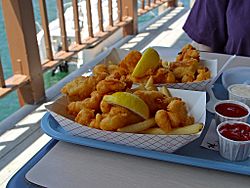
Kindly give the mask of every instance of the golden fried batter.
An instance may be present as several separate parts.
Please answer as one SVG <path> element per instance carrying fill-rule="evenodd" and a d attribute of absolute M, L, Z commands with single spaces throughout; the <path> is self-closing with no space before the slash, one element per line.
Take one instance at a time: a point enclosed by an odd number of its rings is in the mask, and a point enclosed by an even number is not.
<path fill-rule="evenodd" d="M 199 55 L 199 51 L 195 49 L 192 45 L 188 44 L 184 46 L 181 51 L 176 58 L 176 60 L 177 62 L 184 61 L 191 59 L 197 59 L 199 61 L 200 56 Z"/>
<path fill-rule="evenodd" d="M 96 78 L 91 76 L 89 77 L 85 77 L 79 76 L 81 77 L 78 77 L 72 81 L 66 84 L 61 90 L 61 92 L 67 96 L 70 102 L 71 101 L 80 101 L 90 96 L 90 95 L 95 89 L 97 82 Z"/>
<path fill-rule="evenodd" d="M 167 110 L 159 110 L 157 111 L 155 116 L 155 120 L 158 126 L 164 130 L 166 132 L 170 132 L 171 130 L 171 129 L 180 127 L 193 124 L 194 123 L 194 119 L 192 116 L 188 116 L 188 112 L 186 106 L 184 102 L 180 100 L 172 100 L 169 104 L 167 108 Z"/>
<path fill-rule="evenodd" d="M 172 72 L 165 68 L 159 68 L 153 76 L 153 78 L 154 84 L 163 83 L 175 83 L 176 81 L 175 76 Z"/>
<path fill-rule="evenodd" d="M 101 94 L 102 95 L 110 93 L 110 92 L 125 91 L 127 87 L 126 83 L 117 79 L 116 79 L 108 78 L 110 79 L 106 79 L 99 82 L 96 87 L 97 92 Z"/>
<path fill-rule="evenodd" d="M 137 90 L 139 91 L 135 91 L 134 94 L 140 97 L 148 106 L 150 110 L 150 114 L 153 115 L 155 115 L 156 111 L 158 111 L 160 109 L 167 109 L 168 104 L 173 100 L 178 99 L 174 97 L 168 97 L 162 93 L 158 91 L 149 91 Z"/>
<path fill-rule="evenodd" d="M 199 68 L 197 72 L 198 72 L 198 74 L 195 80 L 196 82 L 206 80 L 210 78 L 211 78 L 211 72 L 207 69 L 209 68 L 204 67 L 203 68 Z"/>
<path fill-rule="evenodd" d="M 97 111 L 99 110 L 100 106 L 100 102 L 102 99 L 103 95 L 100 95 L 97 91 L 93 91 L 90 98 L 87 98 L 82 101 L 78 101 L 72 102 L 68 105 L 68 109 L 69 113 L 73 115 L 77 115 L 81 110 L 81 109 L 86 108 L 91 109 Z"/>
<path fill-rule="evenodd" d="M 166 132 L 170 132 L 172 129 L 170 118 L 169 119 L 168 112 L 165 110 L 158 110 L 155 115 L 155 121 L 158 126 Z"/>
<path fill-rule="evenodd" d="M 103 116 L 101 114 L 97 113 L 95 119 L 92 119 L 92 120 L 89 125 L 89 127 L 93 128 L 100 129 L 100 123 L 103 118 Z"/>
<path fill-rule="evenodd" d="M 139 122 L 143 120 L 143 118 L 131 111 L 125 108 L 118 106 L 112 106 L 109 113 L 105 115 L 105 117 L 101 120 L 100 124 L 100 128 L 103 130 L 112 131 L 116 130 L 127 125 Z"/>
<path fill-rule="evenodd" d="M 77 115 L 75 119 L 76 122 L 83 125 L 89 125 L 92 120 L 93 118 L 94 120 L 95 116 L 94 110 L 89 109 L 85 108 L 83 108 Z"/>
<path fill-rule="evenodd" d="M 126 70 L 127 73 L 132 73 L 136 65 L 140 59 L 142 55 L 139 51 L 135 50 L 133 50 L 129 52 L 125 57 L 119 64 L 119 67 L 124 68 L 122 69 Z"/>

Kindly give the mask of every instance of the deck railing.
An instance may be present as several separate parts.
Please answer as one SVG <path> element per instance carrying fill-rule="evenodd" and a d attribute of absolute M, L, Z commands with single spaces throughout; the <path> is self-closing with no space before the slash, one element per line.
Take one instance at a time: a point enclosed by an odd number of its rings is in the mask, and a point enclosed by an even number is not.
<path fill-rule="evenodd" d="M 57 0 L 57 7 L 60 25 L 62 48 L 59 52 L 53 54 L 46 5 L 46 0 L 39 0 L 40 14 L 44 35 L 46 58 L 45 62 L 41 62 L 39 54 L 39 49 L 37 44 L 35 23 L 32 0 L 2 0 L 2 6 L 6 31 L 9 47 L 13 72 L 13 76 L 5 80 L 1 62 L 0 63 L 0 98 L 17 89 L 20 105 L 37 103 L 45 99 L 45 91 L 43 77 L 43 72 L 56 66 L 67 60 L 82 50 L 96 45 L 111 35 L 121 27 L 123 30 L 123 35 L 131 35 L 138 33 L 138 28 L 137 17 L 164 3 L 168 3 L 169 6 L 175 6 L 177 1 L 175 0 L 141 0 L 141 7 L 138 7 L 138 2 L 137 0 L 108 0 L 108 16 L 108 27 L 104 28 L 102 0 L 98 0 L 98 7 L 97 11 L 98 17 L 99 31 L 94 34 L 92 23 L 93 22 L 91 8 L 91 0 L 86 0 L 86 7 L 88 27 L 88 38 L 81 38 L 81 30 L 79 24 L 79 10 L 78 6 L 79 0 L 72 0 L 74 23 L 74 28 L 75 34 L 74 41 L 70 44 L 68 44 L 68 39 L 65 23 L 63 0 Z M 116 1 L 117 5 L 117 19 L 113 20 L 113 9 L 112 5 L 113 1 Z"/>

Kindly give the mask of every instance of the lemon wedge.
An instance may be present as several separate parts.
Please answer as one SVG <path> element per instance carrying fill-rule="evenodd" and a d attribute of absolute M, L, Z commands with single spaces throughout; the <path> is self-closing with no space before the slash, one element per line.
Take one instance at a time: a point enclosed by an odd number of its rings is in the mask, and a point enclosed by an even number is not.
<path fill-rule="evenodd" d="M 127 92 L 117 92 L 111 95 L 105 95 L 103 98 L 104 101 L 110 104 L 113 104 L 121 106 L 130 110 L 137 114 L 145 119 L 148 119 L 150 115 L 150 113 L 149 109 L 147 105 L 142 99 L 135 95 Z"/>
<path fill-rule="evenodd" d="M 160 63 L 160 57 L 158 53 L 155 49 L 151 48 L 147 48 L 140 59 L 133 71 L 132 76 L 135 77 L 141 77 L 145 76 L 146 71 L 152 68 L 156 68 Z"/>

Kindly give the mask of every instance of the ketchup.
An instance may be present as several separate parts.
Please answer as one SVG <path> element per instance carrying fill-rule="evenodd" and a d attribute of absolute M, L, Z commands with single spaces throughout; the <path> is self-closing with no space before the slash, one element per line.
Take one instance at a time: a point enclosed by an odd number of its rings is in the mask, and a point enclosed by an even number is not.
<path fill-rule="evenodd" d="M 242 123 L 238 123 L 230 124 L 227 123 L 219 128 L 219 130 L 220 134 L 229 139 L 235 141 L 250 141 L 250 127 Z"/>
<path fill-rule="evenodd" d="M 216 111 L 220 114 L 224 116 L 231 117 L 242 117 L 247 115 L 248 114 L 248 110 L 245 108 L 237 104 L 231 103 L 221 103 L 223 104 L 218 104 L 215 108 Z"/>

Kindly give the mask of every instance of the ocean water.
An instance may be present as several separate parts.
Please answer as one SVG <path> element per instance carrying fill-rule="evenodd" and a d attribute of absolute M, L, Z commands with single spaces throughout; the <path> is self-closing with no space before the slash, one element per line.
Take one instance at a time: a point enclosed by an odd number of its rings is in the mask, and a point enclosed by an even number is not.
<path fill-rule="evenodd" d="M 6 78 L 10 77 L 12 74 L 12 70 L 10 58 L 8 49 L 8 45 L 5 30 L 3 17 L 2 10 L 2 1 L 0 1 L 0 55 L 5 77 Z M 0 121 L 1 121 L 20 108 L 18 100 L 17 93 L 15 92 L 11 92 L 10 94 L 1 99 L 0 100 Z M 46 88 L 50 87 L 51 86 L 64 77 L 69 73 L 75 70 L 75 66 L 70 66 L 69 68 L 69 72 L 67 73 L 58 71 L 55 76 L 51 76 L 51 71 L 44 73 L 45 87 Z M 49 21 L 51 21 L 57 18 L 57 15 L 56 0 L 46 0 L 48 16 Z M 39 0 L 32 0 L 33 4 L 35 19 L 37 23 L 37 25 L 41 24 L 39 4 Z M 158 15 L 158 14 L 157 10 L 154 10 L 145 15 L 141 17 L 139 17 L 139 24 L 143 25 L 142 24 L 150 20 L 156 16 Z M 71 0 L 64 0 L 65 9 L 71 5 Z M 190 0 L 183 0 L 184 6 L 188 6 Z M 139 5 L 138 5 L 140 8 L 140 0 L 138 0 Z M 39 31 L 39 26 L 37 26 L 37 31 Z"/>
<path fill-rule="evenodd" d="M 2 1 L 0 1 L 0 55 L 3 68 L 4 72 L 4 77 L 7 78 L 11 76 L 12 74 L 12 70 L 9 52 L 8 49 L 8 45 L 5 31 L 3 14 L 2 13 Z M 0 100 L 0 121 L 7 117 L 15 111 L 19 109 L 20 108 L 18 100 L 17 93 L 16 92 L 12 92 L 5 97 L 1 99 Z M 51 77 L 50 74 L 51 76 L 51 71 L 44 73 L 44 77 L 46 84 L 46 88 L 50 87 L 52 85 L 62 78 L 67 75 L 67 73 L 61 72 L 56 75 L 57 76 Z M 47 5 L 48 17 L 49 21 L 53 20 L 57 17 L 56 0 L 48 0 L 46 1 Z M 40 9 L 39 8 L 39 1 L 37 0 L 32 0 L 34 9 L 35 18 L 36 22 L 40 24 L 41 22 L 40 16 L 39 13 Z M 64 3 L 68 4 L 72 0 L 64 0 Z M 70 72 L 73 71 L 70 68 Z"/>

